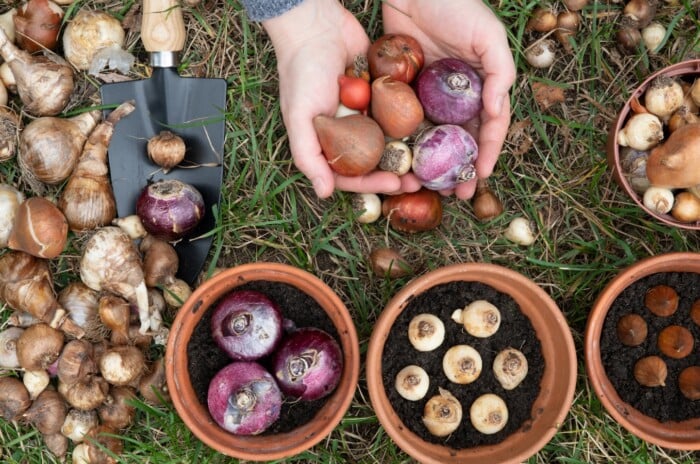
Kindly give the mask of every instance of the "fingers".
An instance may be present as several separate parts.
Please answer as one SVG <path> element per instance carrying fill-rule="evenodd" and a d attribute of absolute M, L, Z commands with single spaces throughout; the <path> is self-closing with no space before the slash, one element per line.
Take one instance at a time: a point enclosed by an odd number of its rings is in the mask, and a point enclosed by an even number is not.
<path fill-rule="evenodd" d="M 297 118 L 291 117 L 289 122 L 286 123 L 290 148 L 294 162 L 297 167 L 311 182 L 317 196 L 321 198 L 326 198 L 333 194 L 334 188 L 334 177 L 325 157 L 322 153 L 311 118 Z"/>
<path fill-rule="evenodd" d="M 482 178 L 488 177 L 492 172 L 499 156 L 507 133 L 510 122 L 510 103 L 508 99 L 505 99 L 501 108 L 501 113 L 494 117 L 490 117 L 484 113 L 478 136 L 479 154 L 475 164 L 477 177 Z"/>
<path fill-rule="evenodd" d="M 348 177 L 337 175 L 335 179 L 336 187 L 340 190 L 361 193 L 393 193 L 399 191 L 401 186 L 401 181 L 398 176 L 392 173 L 380 171 L 375 171 L 371 173 L 363 176 Z"/>
<path fill-rule="evenodd" d="M 515 67 L 511 51 L 508 45 L 507 38 L 503 27 L 500 23 L 496 26 L 503 31 L 502 34 L 497 34 L 492 41 L 489 41 L 487 46 L 480 55 L 484 76 L 484 81 L 482 91 L 482 98 L 487 115 L 493 118 L 499 117 L 503 113 L 503 109 L 509 97 L 509 91 L 515 80 Z"/>

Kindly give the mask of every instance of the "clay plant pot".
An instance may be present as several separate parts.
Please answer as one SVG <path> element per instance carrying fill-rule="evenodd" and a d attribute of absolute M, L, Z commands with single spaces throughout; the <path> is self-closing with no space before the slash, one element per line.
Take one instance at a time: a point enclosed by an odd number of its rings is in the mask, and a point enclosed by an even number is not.
<path fill-rule="evenodd" d="M 686 77 L 691 79 L 696 76 L 700 77 L 700 59 L 694 59 L 672 65 L 657 71 L 647 77 L 634 91 L 624 105 L 610 129 L 608 135 L 606 146 L 608 165 L 616 181 L 636 204 L 648 214 L 662 223 L 679 228 L 696 230 L 700 228 L 700 223 L 687 223 L 679 221 L 669 214 L 660 214 L 646 207 L 643 202 L 642 196 L 633 189 L 630 183 L 623 173 L 620 158 L 620 147 L 617 141 L 619 133 L 632 113 L 632 105 L 634 100 L 639 100 L 654 79 L 659 76 L 663 75 L 671 77 Z"/>
<path fill-rule="evenodd" d="M 197 288 L 180 309 L 172 325 L 166 350 L 166 375 L 170 396 L 179 415 L 195 436 L 212 448 L 226 455 L 239 459 L 261 461 L 281 459 L 295 455 L 310 448 L 325 438 L 341 420 L 352 401 L 358 383 L 360 354 L 356 330 L 348 310 L 334 291 L 320 279 L 305 271 L 289 265 L 274 263 L 251 263 L 228 269 L 212 277 Z M 315 300 L 326 313 L 337 330 L 338 340 L 342 350 L 344 364 L 339 384 L 313 419 L 289 432 L 248 436 L 238 436 L 221 429 L 210 415 L 206 405 L 199 401 L 188 370 L 188 343 L 198 323 L 220 298 L 237 287 L 256 281 L 275 282 L 291 285 Z"/>
<path fill-rule="evenodd" d="M 370 339 L 367 356 L 367 380 L 371 402 L 380 422 L 388 434 L 401 449 L 422 463 L 433 464 L 521 463 L 542 448 L 554 435 L 566 416 L 571 406 L 575 388 L 577 365 L 574 342 L 566 320 L 556 304 L 539 286 L 521 274 L 498 265 L 478 263 L 465 263 L 446 266 L 430 272 L 411 281 L 390 300 L 378 320 Z M 539 393 L 532 406 L 530 418 L 516 431 L 497 444 L 458 449 L 425 441 L 402 422 L 387 395 L 383 382 L 382 355 L 392 327 L 405 308 L 419 295 L 438 285 L 459 281 L 483 283 L 512 298 L 525 316 L 529 319 L 540 342 L 544 364 Z M 468 408 L 463 419 L 469 421 Z"/>
<path fill-rule="evenodd" d="M 683 421 L 671 421 L 661 422 L 640 412 L 622 399 L 608 377 L 602 361 L 600 342 L 604 324 L 611 306 L 624 290 L 637 281 L 653 274 L 669 272 L 681 272 L 700 273 L 700 254 L 684 252 L 675 252 L 644 259 L 628 267 L 611 280 L 597 298 L 589 315 L 584 340 L 584 350 L 586 370 L 590 382 L 601 403 L 610 415 L 627 430 L 647 442 L 668 448 L 683 450 L 700 450 L 700 417 Z"/>

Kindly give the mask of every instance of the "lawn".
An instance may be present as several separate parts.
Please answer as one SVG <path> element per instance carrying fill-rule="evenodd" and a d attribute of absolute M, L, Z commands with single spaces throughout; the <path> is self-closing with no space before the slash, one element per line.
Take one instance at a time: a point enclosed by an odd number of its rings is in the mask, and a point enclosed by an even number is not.
<path fill-rule="evenodd" d="M 620 25 L 623 2 L 589 1 L 570 53 L 558 49 L 555 63 L 547 69 L 530 68 L 523 55 L 534 36 L 524 26 L 540 1 L 491 1 L 492 7 L 506 25 L 518 72 L 511 95 L 512 127 L 496 168 L 488 182 L 506 207 L 502 215 L 488 222 L 476 221 L 469 202 L 445 197 L 443 224 L 433 231 L 409 235 L 394 231 L 383 218 L 369 225 L 355 222 L 349 193 L 337 192 L 327 200 L 319 200 L 306 180 L 293 165 L 279 108 L 275 54 L 261 26 L 248 21 L 239 3 L 233 0 L 203 0 L 199 7 L 184 9 L 188 38 L 182 58 L 181 74 L 226 78 L 227 91 L 224 187 L 215 236 L 205 271 L 259 261 L 284 262 L 312 272 L 338 292 L 354 318 L 363 354 L 366 350 L 373 327 L 385 304 L 410 278 L 388 279 L 373 274 L 367 261 L 370 250 L 381 245 L 397 248 L 420 274 L 451 263 L 482 262 L 498 264 L 520 272 L 540 285 L 557 303 L 569 323 L 577 348 L 579 372 L 573 407 L 557 434 L 529 463 L 659 463 L 688 464 L 700 461 L 700 453 L 668 450 L 647 443 L 626 431 L 606 413 L 587 380 L 583 359 L 583 336 L 588 313 L 597 295 L 617 272 L 645 257 L 675 251 L 696 251 L 700 245 L 697 232 L 663 225 L 639 209 L 611 177 L 604 148 L 610 126 L 634 87 L 653 71 L 700 55 L 699 9 L 692 0 L 660 1 L 656 19 L 669 29 L 659 53 L 651 54 L 642 46 L 633 53 L 620 53 L 616 34 Z M 387 435 L 374 415 L 362 371 L 357 392 L 348 413 L 331 435 L 314 448 L 284 462 L 365 463 L 394 463 L 413 462 Z M 172 407 L 138 404 L 137 422 L 122 434 L 125 447 L 119 463 L 210 463 L 232 461 L 208 448 L 189 432 Z M 0 421 L 0 461 L 10 463 L 48 463 L 59 462 L 43 447 L 40 435 L 28 425 Z M 78 279 L 76 268 L 84 237 L 74 235 L 63 254 L 50 262 L 57 290 Z M 349 0 L 342 2 L 356 14 L 372 39 L 381 35 L 380 1 Z M 72 15 L 79 8 L 102 9 L 126 19 L 138 11 L 136 0 L 78 0 L 66 10 Z M 526 216 L 535 225 L 536 241 L 531 247 L 518 247 L 504 238 L 504 229 L 515 216 Z M 137 57 L 133 78 L 148 75 L 146 56 L 140 45 L 138 27 L 128 25 L 127 44 Z M 15 161 L 0 163 L 0 181 L 32 192 Z M 563 89 L 564 99 L 545 108 L 535 98 L 532 85 L 542 83 Z M 83 76 L 73 109 L 85 107 L 98 89 L 99 81 Z M 12 310 L 0 305 L 0 321 L 5 321 Z M 46 195 L 56 195 L 62 186 L 51 187 Z"/>

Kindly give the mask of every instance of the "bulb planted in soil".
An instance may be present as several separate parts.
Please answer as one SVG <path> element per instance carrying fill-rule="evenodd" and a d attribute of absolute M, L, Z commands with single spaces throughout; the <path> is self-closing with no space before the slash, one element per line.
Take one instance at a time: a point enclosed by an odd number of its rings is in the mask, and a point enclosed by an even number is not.
<path fill-rule="evenodd" d="M 621 343 L 627 346 L 638 346 L 646 339 L 648 332 L 647 322 L 640 315 L 634 314 L 627 314 L 619 318 L 616 328 L 618 337 L 620 339 Z"/>
<path fill-rule="evenodd" d="M 659 334 L 657 341 L 658 347 L 663 354 L 675 359 L 681 359 L 686 357 L 692 352 L 694 345 L 694 339 L 692 334 L 687 328 L 676 325 L 672 325 L 663 329 Z"/>
<path fill-rule="evenodd" d="M 658 316 L 667 317 L 675 313 L 678 307 L 678 295 L 672 287 L 665 285 L 658 285 L 649 289 L 645 295 L 645 306 L 653 313 Z"/>
<path fill-rule="evenodd" d="M 661 387 L 665 386 L 667 375 L 667 366 L 663 359 L 658 356 L 648 356 L 636 361 L 634 368 L 634 376 L 638 383 L 647 387 Z"/>
<path fill-rule="evenodd" d="M 692 401 L 700 400 L 700 366 L 691 366 L 686 368 L 680 373 L 678 381 L 679 381 L 679 387 L 683 395 L 688 399 Z"/>
<path fill-rule="evenodd" d="M 421 351 L 432 351 L 441 345 L 445 336 L 445 330 L 443 322 L 435 315 L 424 313 L 414 317 L 409 324 L 408 333 L 409 340 L 416 350 Z"/>
<path fill-rule="evenodd" d="M 396 381 L 395 385 L 398 393 L 405 399 L 412 401 L 417 401 L 422 399 L 427 393 L 430 381 L 427 372 L 419 366 L 415 365 L 409 365 L 400 370 L 396 377 Z"/>

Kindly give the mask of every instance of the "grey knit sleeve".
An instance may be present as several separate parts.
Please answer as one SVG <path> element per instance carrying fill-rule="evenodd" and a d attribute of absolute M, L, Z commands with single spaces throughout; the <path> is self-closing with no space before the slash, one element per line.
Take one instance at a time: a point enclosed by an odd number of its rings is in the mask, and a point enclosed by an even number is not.
<path fill-rule="evenodd" d="M 284 13 L 302 2 L 304 0 L 241 0 L 241 2 L 245 8 L 250 19 L 254 21 L 261 21 L 278 16 Z"/>

